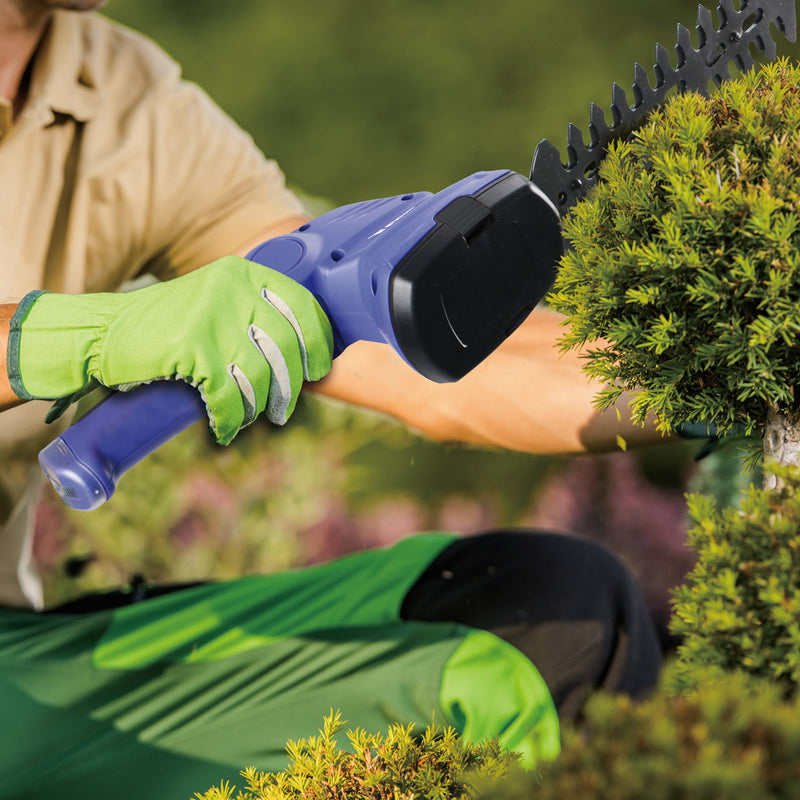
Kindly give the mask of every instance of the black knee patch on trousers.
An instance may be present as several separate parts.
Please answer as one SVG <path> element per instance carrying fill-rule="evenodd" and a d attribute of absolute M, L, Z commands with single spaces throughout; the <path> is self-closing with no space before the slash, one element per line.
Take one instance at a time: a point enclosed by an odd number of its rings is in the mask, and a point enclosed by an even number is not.
<path fill-rule="evenodd" d="M 400 611 L 403 619 L 427 621 L 453 621 L 489 631 L 515 646 L 534 663 L 548 685 L 562 719 L 574 719 L 578 714 L 587 694 L 596 687 L 641 698 L 655 685 L 663 658 L 653 621 L 631 573 L 618 557 L 600 544 L 572 536 L 524 530 L 494 532 L 462 538 L 448 546 L 428 567 L 408 593 Z"/>

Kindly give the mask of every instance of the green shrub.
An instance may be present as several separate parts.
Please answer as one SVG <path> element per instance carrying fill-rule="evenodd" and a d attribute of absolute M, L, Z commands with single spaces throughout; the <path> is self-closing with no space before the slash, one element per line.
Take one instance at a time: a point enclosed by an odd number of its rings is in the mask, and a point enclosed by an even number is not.
<path fill-rule="evenodd" d="M 567 733 L 563 752 L 543 777 L 518 773 L 484 791 L 479 800 L 705 800 L 759 800 L 763 798 L 794 798 L 800 796 L 800 701 L 783 702 L 779 688 L 769 682 L 739 673 L 726 675 L 697 692 L 678 696 L 664 689 L 639 705 L 626 698 L 598 694 L 587 703 L 585 726 Z"/>
<path fill-rule="evenodd" d="M 598 185 L 565 222 L 565 232 L 573 247 L 564 257 L 550 303 L 567 317 L 570 326 L 561 343 L 564 349 L 586 346 L 587 372 L 607 387 L 598 396 L 599 407 L 611 407 L 625 391 L 634 391 L 633 418 L 642 421 L 653 412 L 664 430 L 698 419 L 728 431 L 738 425 L 762 432 L 771 411 L 790 415 L 796 411 L 795 386 L 800 347 L 800 68 L 784 60 L 726 82 L 708 98 L 692 92 L 676 95 L 627 141 L 614 145 L 600 167 Z"/>
<path fill-rule="evenodd" d="M 697 670 L 708 667 L 717 672 L 738 669 L 775 681 L 788 694 L 795 694 L 800 681 L 800 498 L 800 470 L 783 468 L 778 471 L 785 485 L 779 490 L 767 491 L 752 487 L 740 507 L 718 511 L 713 501 L 701 495 L 689 496 L 689 507 L 694 524 L 689 533 L 689 542 L 698 555 L 698 561 L 683 586 L 676 590 L 671 629 L 684 639 L 678 651 L 676 678 L 678 689 L 695 686 Z"/>
<path fill-rule="evenodd" d="M 477 785 L 502 782 L 514 769 L 520 770 L 517 756 L 501 749 L 496 740 L 474 745 L 465 742 L 450 728 L 431 725 L 420 735 L 414 735 L 413 726 L 393 725 L 385 736 L 379 733 L 369 734 L 361 730 L 347 732 L 352 751 L 342 750 L 334 737 L 345 725 L 338 711 L 325 719 L 319 736 L 289 742 L 286 749 L 291 762 L 284 772 L 266 773 L 250 768 L 242 771 L 247 788 L 240 792 L 226 783 L 195 796 L 199 800 L 330 800 L 466 800 L 475 796 Z"/>

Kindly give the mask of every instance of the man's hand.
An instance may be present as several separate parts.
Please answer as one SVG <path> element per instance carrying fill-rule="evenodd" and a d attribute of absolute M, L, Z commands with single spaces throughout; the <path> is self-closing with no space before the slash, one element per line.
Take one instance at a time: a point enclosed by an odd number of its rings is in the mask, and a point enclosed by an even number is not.
<path fill-rule="evenodd" d="M 331 369 L 332 333 L 329 321 L 311 294 L 303 287 L 280 273 L 231 255 L 180 278 L 128 293 L 69 295 L 34 292 L 23 298 L 11 322 L 8 349 L 8 375 L 15 393 L 22 399 L 75 397 L 97 383 L 121 390 L 158 379 L 182 379 L 199 388 L 206 405 L 212 431 L 218 443 L 226 444 L 262 411 L 275 424 L 283 424 L 293 411 L 303 380 L 319 380 Z"/>

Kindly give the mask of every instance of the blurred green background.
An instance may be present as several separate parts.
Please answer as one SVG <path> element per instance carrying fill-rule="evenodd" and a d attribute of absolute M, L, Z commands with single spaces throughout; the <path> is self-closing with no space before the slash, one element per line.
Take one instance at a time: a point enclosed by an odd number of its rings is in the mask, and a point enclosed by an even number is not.
<path fill-rule="evenodd" d="M 651 66 L 657 40 L 672 50 L 677 20 L 693 30 L 697 6 L 691 0 L 572 0 L 568 3 L 515 0 L 369 0 L 242 0 L 232 3 L 192 0 L 109 0 L 103 13 L 152 37 L 283 167 L 290 185 L 315 199 L 314 208 L 418 190 L 435 191 L 479 169 L 510 168 L 527 174 L 536 143 L 544 137 L 563 148 L 569 121 L 585 128 L 590 100 L 607 109 L 613 80 L 629 88 L 635 61 Z M 662 614 L 667 590 L 681 579 L 690 559 L 683 545 L 685 486 L 729 486 L 738 468 L 730 455 L 714 456 L 699 472 L 690 459 L 697 445 L 669 445 L 634 455 L 621 453 L 601 457 L 551 458 L 432 445 L 385 419 L 304 397 L 292 422 L 280 431 L 258 423 L 224 450 L 210 446 L 202 426 L 196 426 L 125 476 L 114 500 L 91 514 L 68 513 L 48 490 L 40 507 L 36 553 L 46 575 L 48 601 L 54 603 L 84 591 L 125 583 L 136 573 L 158 582 L 263 572 L 311 563 L 367 546 L 385 544 L 422 528 L 446 528 L 467 533 L 499 525 L 535 525 L 577 532 L 608 542 L 632 564 L 657 612 Z"/>
<path fill-rule="evenodd" d="M 696 20 L 695 2 L 643 3 L 639 0 L 574 0 L 561 6 L 541 0 L 501 0 L 489 3 L 476 0 L 347 0 L 341 2 L 246 0 L 231 3 L 167 0 L 109 0 L 106 14 L 154 37 L 182 64 L 186 77 L 199 83 L 252 135 L 265 152 L 279 160 L 291 182 L 338 204 L 421 189 L 435 190 L 479 169 L 510 168 L 526 172 L 536 143 L 542 138 L 562 142 L 569 121 L 585 122 L 591 100 L 603 105 L 610 100 L 611 81 L 629 85 L 634 61 L 651 63 L 655 41 L 674 42 L 674 22 Z"/>

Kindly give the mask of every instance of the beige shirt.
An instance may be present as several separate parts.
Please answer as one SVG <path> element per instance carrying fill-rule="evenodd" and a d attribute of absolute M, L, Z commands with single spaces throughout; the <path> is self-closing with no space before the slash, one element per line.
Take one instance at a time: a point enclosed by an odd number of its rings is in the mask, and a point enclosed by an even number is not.
<path fill-rule="evenodd" d="M 33 289 L 75 293 L 115 290 L 127 280 L 146 272 L 165 280 L 243 248 L 271 226 L 303 212 L 298 200 L 286 189 L 281 171 L 199 88 L 181 79 L 178 66 L 151 41 L 93 13 L 57 11 L 35 58 L 28 97 L 22 112 L 13 122 L 9 103 L 0 99 L 0 301 L 14 302 Z M 25 487 L 25 478 L 39 445 L 57 434 L 41 424 L 48 404 L 32 403 L 0 414 L 0 523 L 7 519 Z M 0 544 L 0 598 L 3 602 L 2 570 L 11 568 Z M 10 541 L 7 529 L 0 536 Z"/>

